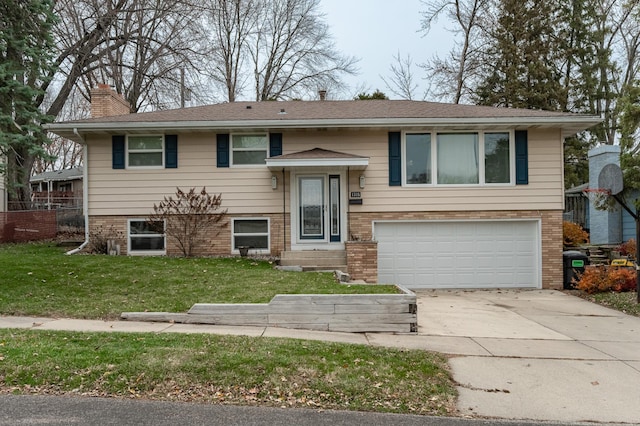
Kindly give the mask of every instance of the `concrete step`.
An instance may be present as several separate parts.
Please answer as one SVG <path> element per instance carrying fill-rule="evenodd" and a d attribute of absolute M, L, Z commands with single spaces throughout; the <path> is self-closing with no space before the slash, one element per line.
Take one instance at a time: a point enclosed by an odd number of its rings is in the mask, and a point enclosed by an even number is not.
<path fill-rule="evenodd" d="M 340 251 L 329 251 L 315 250 L 311 251 L 292 251 L 281 253 L 280 266 L 299 266 L 303 267 L 303 270 L 334 270 L 336 269 L 346 271 L 346 252 L 342 250 Z"/>
<path fill-rule="evenodd" d="M 344 272 L 348 271 L 347 270 L 347 266 L 346 264 L 344 265 L 332 265 L 331 267 L 325 266 L 302 266 L 302 270 L 305 272 L 322 271 L 333 271 L 338 270 Z"/>
<path fill-rule="evenodd" d="M 307 251 L 286 251 L 281 253 L 281 259 L 287 260 L 291 260 L 295 259 L 297 260 L 316 259 L 320 258 L 327 259 L 346 259 L 346 252 L 343 250 L 311 250 Z"/>

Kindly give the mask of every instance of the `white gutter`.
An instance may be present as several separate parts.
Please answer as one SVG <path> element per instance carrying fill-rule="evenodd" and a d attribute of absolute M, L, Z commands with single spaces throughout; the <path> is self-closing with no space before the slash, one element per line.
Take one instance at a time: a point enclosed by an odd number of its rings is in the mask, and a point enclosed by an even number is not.
<path fill-rule="evenodd" d="M 72 125 L 75 135 L 78 129 L 90 131 L 114 131 L 160 129 L 189 130 L 201 129 L 199 130 L 262 128 L 315 128 L 334 127 L 338 128 L 349 127 L 386 127 L 427 126 L 431 127 L 470 126 L 520 126 L 524 127 L 537 126 L 561 126 L 572 125 L 581 127 L 597 124 L 602 121 L 598 116 L 569 115 L 565 116 L 535 117 L 530 116 L 490 117 L 432 118 L 391 118 L 345 119 L 287 120 L 239 120 L 217 121 L 138 121 L 125 122 L 123 121 L 74 123 L 71 125 L 63 123 L 57 123 L 46 125 L 47 129 L 52 132 L 70 130 Z"/>
<path fill-rule="evenodd" d="M 75 127 L 72 132 L 82 141 L 83 151 L 83 207 L 85 231 L 85 241 L 77 248 L 66 252 L 67 255 L 72 255 L 77 253 L 84 249 L 89 243 L 89 226 L 88 203 L 88 145 Z"/>

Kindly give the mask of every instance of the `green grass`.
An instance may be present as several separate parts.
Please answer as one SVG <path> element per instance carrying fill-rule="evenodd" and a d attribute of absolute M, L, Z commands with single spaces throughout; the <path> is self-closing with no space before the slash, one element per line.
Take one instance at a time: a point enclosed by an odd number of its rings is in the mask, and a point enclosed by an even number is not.
<path fill-rule="evenodd" d="M 439 355 L 422 351 L 379 348 L 369 346 L 296 340 L 230 336 L 167 334 L 81 333 L 28 330 L 0 330 L 0 393 L 70 394 L 90 396 L 113 396 L 182 401 L 375 411 L 437 415 L 451 414 L 455 409 L 456 390 L 446 366 L 446 359 Z"/>
<path fill-rule="evenodd" d="M 267 303 L 277 294 L 331 294 L 394 293 L 398 290 L 392 286 L 346 285 L 336 283 L 332 273 L 302 273 L 277 271 L 270 262 L 243 258 L 188 258 L 108 256 L 102 255 L 65 255 L 64 250 L 52 244 L 35 244 L 0 245 L 0 269 L 2 275 L 0 297 L 0 314 L 105 319 L 118 318 L 121 312 L 159 311 L 164 312 L 185 312 L 195 303 Z"/>
<path fill-rule="evenodd" d="M 615 292 L 606 292 L 602 293 L 591 294 L 581 293 L 580 296 L 590 301 L 634 316 L 640 316 L 640 304 L 637 303 L 637 292 L 625 292 L 621 293 Z"/>

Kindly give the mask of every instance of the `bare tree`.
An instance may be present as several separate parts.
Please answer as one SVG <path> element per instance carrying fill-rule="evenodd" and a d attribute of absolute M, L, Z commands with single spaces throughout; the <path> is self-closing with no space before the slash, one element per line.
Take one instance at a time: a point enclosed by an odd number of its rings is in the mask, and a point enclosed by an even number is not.
<path fill-rule="evenodd" d="M 328 27 L 319 11 L 319 0 L 264 0 L 265 5 L 258 30 L 251 40 L 250 52 L 253 68 L 256 101 L 302 97 L 309 93 L 314 93 L 320 88 L 340 85 L 340 76 L 344 74 L 354 74 L 357 60 L 352 57 L 343 56 L 335 48 Z"/>
<path fill-rule="evenodd" d="M 611 51 L 611 61 L 598 61 L 597 88 L 591 101 L 591 110 L 595 113 L 602 114 L 605 120 L 598 138 L 608 144 L 615 144 L 619 129 L 618 125 L 622 110 L 619 99 L 625 96 L 628 89 L 637 80 L 640 63 L 638 59 L 639 50 L 640 28 L 637 21 L 640 14 L 640 2 L 636 0 L 621 2 L 613 0 L 598 0 L 599 9 L 596 33 L 599 37 L 597 48 L 598 56 Z"/>
<path fill-rule="evenodd" d="M 130 104 L 132 112 L 150 109 L 162 109 L 180 106 L 181 100 L 178 94 L 183 93 L 180 69 L 185 70 L 190 74 L 195 67 L 194 63 L 202 55 L 195 50 L 200 43 L 200 35 L 192 30 L 192 23 L 196 16 L 197 9 L 186 0 L 136 0 L 130 2 L 119 11 L 117 19 L 107 31 L 109 40 L 124 40 L 125 42 L 105 46 L 103 53 L 95 62 L 91 68 L 81 75 L 81 92 L 88 98 L 90 89 L 98 83 L 107 82 L 115 87 L 116 91 L 123 94 Z M 96 8 L 100 9 L 102 2 L 97 0 L 90 0 Z"/>
<path fill-rule="evenodd" d="M 123 45 L 131 38 L 133 34 L 121 34 L 114 37 L 111 33 L 112 27 L 118 23 L 119 16 L 126 7 L 133 7 L 133 0 L 57 0 L 55 10 L 59 18 L 58 24 L 54 29 L 54 34 L 59 51 L 55 63 L 57 69 L 51 83 L 42 88 L 48 90 L 52 100 L 47 106 L 47 114 L 57 117 L 76 85 L 83 75 L 94 70 L 99 60 L 111 50 Z"/>
<path fill-rule="evenodd" d="M 199 10 L 188 0 L 58 0 L 54 10 L 59 19 L 54 27 L 55 42 L 57 49 L 55 74 L 51 75 L 51 83 L 43 86 L 47 93 L 39 100 L 45 110 L 62 121 L 89 117 L 90 89 L 98 83 L 109 83 L 125 96 L 135 111 L 153 108 L 157 109 L 180 106 L 178 95 L 183 84 L 179 70 L 186 69 L 188 75 L 196 75 L 197 62 L 203 56 L 194 50 L 201 45 L 201 35 L 193 30 L 191 25 Z M 37 159 L 34 172 L 63 168 L 75 167 L 81 164 L 81 147 L 69 141 L 52 137 L 52 143 L 45 148 L 53 158 Z"/>
<path fill-rule="evenodd" d="M 212 3 L 211 7 L 206 7 L 207 13 L 205 24 L 210 30 L 207 38 L 210 43 L 208 54 L 210 58 L 210 74 L 214 81 L 221 86 L 226 93 L 226 101 L 233 102 L 243 93 L 248 77 L 246 57 L 248 53 L 249 37 L 255 34 L 263 7 L 263 3 L 256 0 L 220 0 Z"/>
<path fill-rule="evenodd" d="M 422 29 L 423 34 L 428 35 L 432 25 L 441 14 L 445 14 L 455 26 L 451 31 L 454 35 L 459 36 L 462 40 L 456 40 L 455 45 L 449 53 L 443 58 L 435 56 L 422 65 L 435 88 L 432 93 L 437 99 L 444 99 L 457 103 L 469 100 L 473 90 L 472 81 L 482 63 L 481 56 L 482 50 L 478 47 L 482 45 L 483 21 L 488 20 L 490 0 L 421 0 L 427 9 L 423 12 Z"/>
<path fill-rule="evenodd" d="M 415 92 L 418 87 L 413 72 L 413 61 L 410 55 L 402 58 L 400 52 L 393 56 L 394 64 L 393 62 L 390 66 L 391 75 L 387 78 L 381 77 L 390 92 L 404 100 L 414 100 L 416 97 Z"/>
<path fill-rule="evenodd" d="M 227 209 L 220 210 L 222 201 L 221 194 L 213 195 L 208 194 L 204 186 L 199 193 L 192 187 L 188 192 L 177 188 L 175 196 L 164 197 L 163 201 L 153 207 L 153 212 L 149 217 L 148 221 L 151 226 L 156 227 L 160 224 L 165 229 L 159 229 L 159 231 L 174 239 L 185 257 L 191 257 L 197 245 L 206 239 L 215 240 L 221 229 L 228 224 L 221 221 L 226 217 Z"/>

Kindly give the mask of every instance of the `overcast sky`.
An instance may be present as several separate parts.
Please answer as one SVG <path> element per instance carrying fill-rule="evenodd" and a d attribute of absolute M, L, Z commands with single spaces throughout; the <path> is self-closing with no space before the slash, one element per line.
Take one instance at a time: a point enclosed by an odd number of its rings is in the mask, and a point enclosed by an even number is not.
<path fill-rule="evenodd" d="M 359 57 L 360 74 L 347 80 L 354 94 L 363 84 L 365 91 L 370 93 L 378 89 L 394 98 L 381 79 L 380 75 L 386 78 L 390 75 L 389 69 L 395 55 L 399 52 L 402 57 L 410 55 L 414 63 L 414 74 L 420 86 L 420 97 L 428 84 L 420 79 L 424 73 L 417 65 L 431 57 L 437 52 L 443 56 L 451 47 L 451 34 L 442 28 L 448 23 L 441 19 L 437 26 L 425 38 L 420 31 L 421 11 L 425 9 L 419 0 L 321 0 L 320 5 L 325 14 L 338 50 L 345 54 Z"/>

